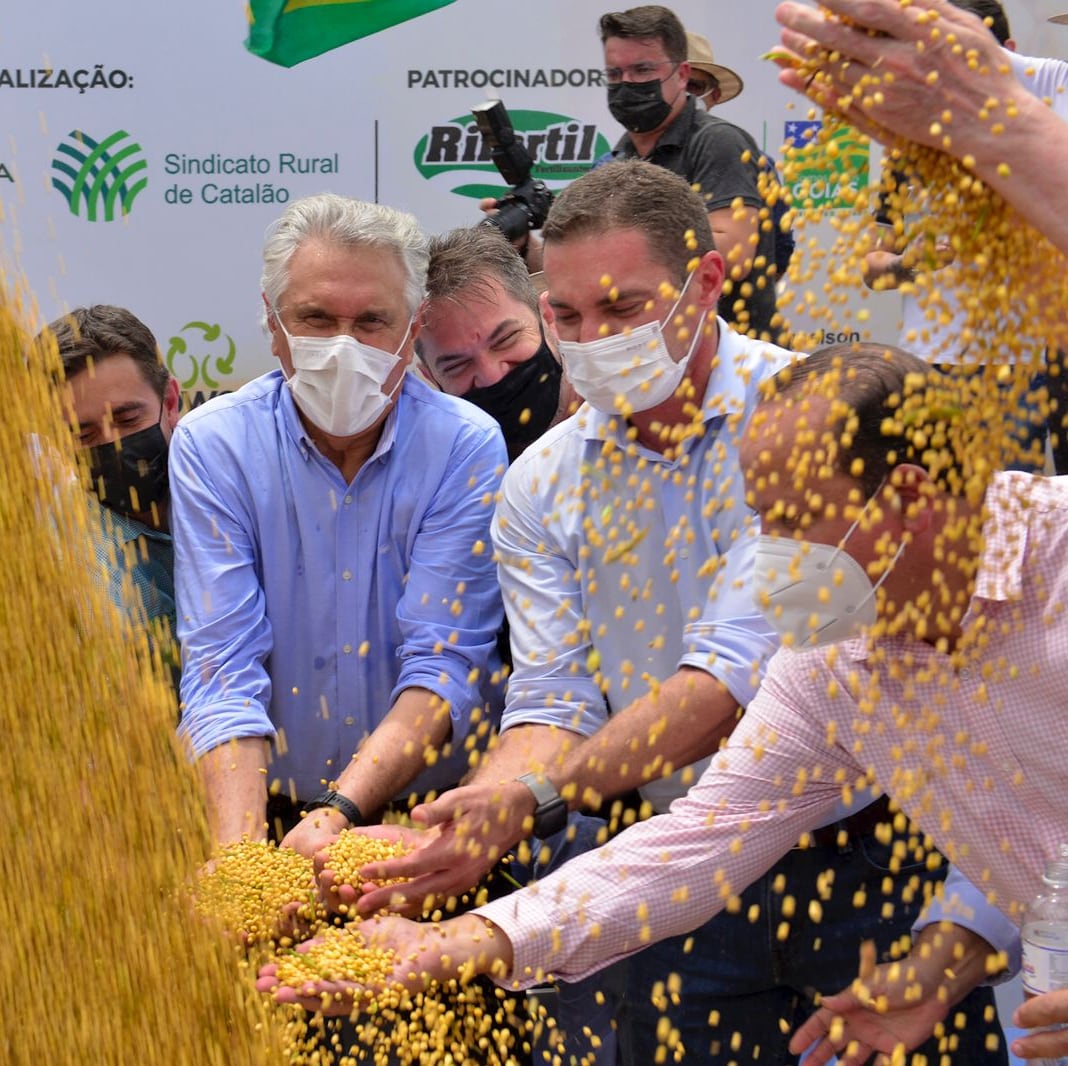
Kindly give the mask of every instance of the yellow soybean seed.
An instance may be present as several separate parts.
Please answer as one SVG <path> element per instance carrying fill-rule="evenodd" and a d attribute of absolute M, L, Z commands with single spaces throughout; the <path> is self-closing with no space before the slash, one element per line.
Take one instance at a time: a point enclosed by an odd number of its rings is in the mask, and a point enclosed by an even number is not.
<path fill-rule="evenodd" d="M 387 840 L 369 836 L 355 828 L 340 833 L 328 849 L 327 867 L 338 884 L 358 885 L 364 882 L 358 871 L 369 864 L 386 861 L 403 856 L 412 850 L 410 846 L 402 841 Z M 381 883 L 386 885 L 399 883 L 402 879 L 392 879 Z"/>

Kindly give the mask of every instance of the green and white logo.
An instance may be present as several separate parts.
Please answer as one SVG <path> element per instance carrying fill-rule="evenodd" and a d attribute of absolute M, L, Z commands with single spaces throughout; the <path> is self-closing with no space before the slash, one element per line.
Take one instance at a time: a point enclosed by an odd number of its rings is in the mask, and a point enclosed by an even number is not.
<path fill-rule="evenodd" d="M 137 197 L 147 186 L 147 163 L 141 155 L 141 147 L 126 130 L 118 130 L 99 142 L 83 131 L 73 130 L 57 147 L 52 163 L 52 186 L 64 196 L 72 214 L 93 221 L 114 221 L 118 213 L 124 216 L 130 212 Z"/>
<path fill-rule="evenodd" d="M 532 176 L 543 181 L 551 188 L 562 188 L 591 168 L 594 161 L 610 150 L 611 144 L 595 125 L 560 114 L 529 110 L 515 110 L 508 112 L 518 140 L 522 141 L 534 162 Z M 466 178 L 483 180 L 464 181 L 450 188 L 453 193 L 472 198 L 499 197 L 508 191 L 492 161 L 489 149 L 471 115 L 466 114 L 434 126 L 417 143 L 414 153 L 414 162 L 418 171 L 428 180 L 453 181 Z"/>
<path fill-rule="evenodd" d="M 232 338 L 223 332 L 221 325 L 195 320 L 183 325 L 178 334 L 170 338 L 166 358 L 167 368 L 177 380 L 182 391 L 183 410 L 189 410 L 214 397 L 232 391 L 232 384 L 227 380 L 233 373 L 236 354 L 236 345 Z"/>

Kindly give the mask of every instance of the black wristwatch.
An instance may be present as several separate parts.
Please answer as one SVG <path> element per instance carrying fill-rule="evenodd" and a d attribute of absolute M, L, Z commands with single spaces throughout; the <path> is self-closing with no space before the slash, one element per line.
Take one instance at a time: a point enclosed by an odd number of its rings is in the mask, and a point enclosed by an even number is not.
<path fill-rule="evenodd" d="M 566 827 L 568 813 L 567 804 L 547 778 L 533 773 L 527 773 L 519 776 L 516 780 L 527 786 L 535 797 L 537 804 L 534 814 L 533 831 L 536 836 L 543 839 L 559 832 Z"/>
<path fill-rule="evenodd" d="M 357 805 L 345 796 L 332 789 L 327 789 L 316 796 L 304 808 L 305 813 L 324 807 L 329 807 L 337 810 L 344 815 L 351 826 L 356 827 L 367 825 L 367 821 Z"/>

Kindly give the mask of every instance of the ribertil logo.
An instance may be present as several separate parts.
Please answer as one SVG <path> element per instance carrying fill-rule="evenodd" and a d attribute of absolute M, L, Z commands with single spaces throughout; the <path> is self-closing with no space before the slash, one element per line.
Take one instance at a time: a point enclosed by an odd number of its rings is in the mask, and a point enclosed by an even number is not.
<path fill-rule="evenodd" d="M 589 169 L 597 158 L 609 151 L 610 144 L 594 125 L 559 114 L 526 110 L 514 110 L 509 113 L 518 140 L 522 140 L 533 162 L 532 175 L 553 188 L 563 187 Z M 457 194 L 474 198 L 502 195 L 506 188 L 491 158 L 490 151 L 469 113 L 435 126 L 415 145 L 414 160 L 416 168 L 427 179 L 455 180 L 459 176 L 476 178 L 483 174 L 497 179 L 463 183 L 450 188 Z"/>
<path fill-rule="evenodd" d="M 92 221 L 111 221 L 130 212 L 137 197 L 147 187 L 147 164 L 142 155 L 141 147 L 126 130 L 119 130 L 99 141 L 83 131 L 73 130 L 57 147 L 52 164 L 52 184 L 65 198 L 72 214 Z"/>

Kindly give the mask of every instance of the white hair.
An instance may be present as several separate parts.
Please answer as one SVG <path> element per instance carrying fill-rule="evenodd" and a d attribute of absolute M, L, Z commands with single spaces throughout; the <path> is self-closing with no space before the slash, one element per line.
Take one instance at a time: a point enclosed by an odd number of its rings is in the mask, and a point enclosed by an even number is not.
<path fill-rule="evenodd" d="M 319 239 L 344 247 L 366 246 L 391 249 L 398 255 L 406 274 L 405 297 L 410 313 L 415 314 L 424 298 L 428 259 L 427 240 L 422 233 L 414 216 L 385 206 L 361 201 L 330 193 L 323 193 L 294 201 L 268 230 L 264 243 L 261 288 L 270 306 L 275 308 L 289 281 L 289 265 L 295 251 L 308 239 Z"/>

